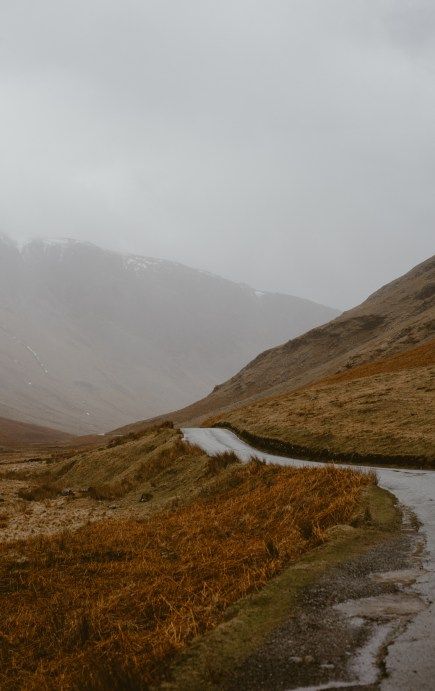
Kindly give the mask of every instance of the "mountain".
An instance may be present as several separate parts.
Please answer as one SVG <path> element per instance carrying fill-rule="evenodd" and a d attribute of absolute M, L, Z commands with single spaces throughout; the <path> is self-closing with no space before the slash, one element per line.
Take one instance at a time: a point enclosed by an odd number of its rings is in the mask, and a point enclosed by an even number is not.
<path fill-rule="evenodd" d="M 296 297 L 258 292 L 248 287 L 173 262 L 106 251 L 92 244 L 71 241 L 34 241 L 19 249 L 7 238 L 0 240 L 0 375 L 1 379 L 0 412 L 2 416 L 82 434 L 104 431 L 136 419 L 159 414 L 197 399 L 236 371 L 260 350 L 280 342 L 336 315 L 335 310 Z"/>
<path fill-rule="evenodd" d="M 260 397 L 277 395 L 304 386 L 329 374 L 347 370 L 362 364 L 404 351 L 427 341 L 433 337 L 435 332 L 435 257 L 431 257 L 406 274 L 383 287 L 358 306 L 344 313 L 335 319 L 279 346 L 261 353 L 236 375 L 214 390 L 212 394 L 189 407 L 170 415 L 174 421 L 200 422 L 204 417 Z"/>

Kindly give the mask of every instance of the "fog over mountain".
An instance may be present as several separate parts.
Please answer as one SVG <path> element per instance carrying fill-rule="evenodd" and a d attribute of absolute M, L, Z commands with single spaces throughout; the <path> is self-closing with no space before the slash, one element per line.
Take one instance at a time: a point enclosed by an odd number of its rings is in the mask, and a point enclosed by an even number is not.
<path fill-rule="evenodd" d="M 19 0 L 1 0 L 0 5 L 0 191 L 0 229 L 20 241 L 41 236 L 69 236 L 124 252 L 161 256 L 266 290 L 295 294 L 345 309 L 357 304 L 382 284 L 432 255 L 435 208 L 435 3 L 431 0 L 224 0 L 122 0 Z"/>
<path fill-rule="evenodd" d="M 101 432 L 140 418 L 155 415 L 196 400 L 235 372 L 261 350 L 284 341 L 334 317 L 336 310 L 292 296 L 265 293 L 177 263 L 107 251 L 91 244 L 72 241 L 32 241 L 21 249 L 4 237 L 0 242 L 0 374 L 1 381 L 0 415 L 75 432 Z"/>
<path fill-rule="evenodd" d="M 333 374 L 346 372 L 361 365 L 403 352 L 431 341 L 433 353 L 435 329 L 435 255 L 378 290 L 362 303 L 331 321 L 283 344 L 259 354 L 239 372 L 204 399 L 183 410 L 170 413 L 169 418 L 177 423 L 199 424 L 211 415 L 255 400 L 260 397 L 271 401 L 271 397 L 282 395 Z M 136 431 L 142 427 L 136 424 L 128 427 L 126 431 Z M 305 427 L 304 415 L 297 424 Z M 406 399 L 398 394 L 401 407 Z"/>

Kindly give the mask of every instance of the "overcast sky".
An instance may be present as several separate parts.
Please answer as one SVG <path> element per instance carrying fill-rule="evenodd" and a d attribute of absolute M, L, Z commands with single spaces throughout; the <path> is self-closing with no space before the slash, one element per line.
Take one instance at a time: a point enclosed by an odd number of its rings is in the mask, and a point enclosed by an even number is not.
<path fill-rule="evenodd" d="M 0 0 L 0 231 L 16 238 L 69 236 L 119 250 L 172 259 L 265 289 L 292 293 L 339 307 L 351 306 L 380 286 L 433 253 L 435 230 L 435 6 L 434 0 L 76 0 Z"/>

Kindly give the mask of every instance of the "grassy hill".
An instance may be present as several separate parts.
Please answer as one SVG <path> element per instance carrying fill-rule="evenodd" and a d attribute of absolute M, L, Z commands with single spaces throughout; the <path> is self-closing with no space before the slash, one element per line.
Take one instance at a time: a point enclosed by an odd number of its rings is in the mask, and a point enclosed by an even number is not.
<path fill-rule="evenodd" d="M 230 427 L 252 442 L 277 450 L 313 458 L 351 459 L 374 462 L 390 462 L 435 467 L 435 432 L 433 424 L 435 417 L 435 339 L 424 345 L 341 372 L 318 381 L 296 391 L 266 398 L 209 419 L 204 424 Z"/>
<path fill-rule="evenodd" d="M 165 426 L 154 428 L 137 437 L 120 438 L 104 448 L 88 450 L 70 458 L 41 467 L 30 476 L 18 473 L 6 474 L 2 481 L 29 481 L 28 491 L 21 490 L 18 510 L 25 513 L 26 521 L 34 524 L 42 512 L 47 524 L 52 506 L 66 515 L 68 529 L 43 536 L 33 530 L 30 540 L 0 543 L 0 601 L 2 620 L 0 687 L 6 691 L 18 688 L 71 689 L 147 688 L 150 683 L 156 686 L 166 677 L 180 653 L 194 640 L 223 623 L 232 604 L 259 589 L 297 558 L 332 539 L 331 530 L 338 524 L 357 523 L 365 515 L 360 503 L 365 491 L 372 491 L 375 477 L 334 467 L 297 469 L 266 465 L 255 460 L 243 466 L 231 453 L 212 458 L 181 441 L 178 431 Z M 88 513 L 79 529 L 73 531 L 74 504 L 88 503 Z M 58 496 L 65 487 L 70 487 L 60 506 Z M 102 505 L 111 511 L 110 517 L 101 512 Z"/>

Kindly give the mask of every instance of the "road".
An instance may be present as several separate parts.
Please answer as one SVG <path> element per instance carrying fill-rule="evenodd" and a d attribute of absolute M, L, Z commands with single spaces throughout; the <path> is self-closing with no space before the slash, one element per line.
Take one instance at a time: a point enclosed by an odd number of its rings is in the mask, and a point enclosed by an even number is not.
<path fill-rule="evenodd" d="M 392 492 L 402 505 L 410 509 L 421 524 L 421 532 L 425 539 L 425 550 L 422 563 L 423 567 L 413 589 L 426 603 L 425 609 L 411 620 L 405 630 L 390 645 L 384 662 L 387 675 L 380 683 L 381 691 L 434 691 L 435 687 L 435 471 L 376 468 L 380 486 Z M 248 445 L 231 432 L 220 428 L 185 428 L 183 431 L 186 441 L 199 446 L 211 455 L 225 451 L 233 450 L 242 461 L 247 461 L 253 456 L 272 463 L 288 466 L 321 465 L 316 463 L 272 455 L 258 450 Z"/>

